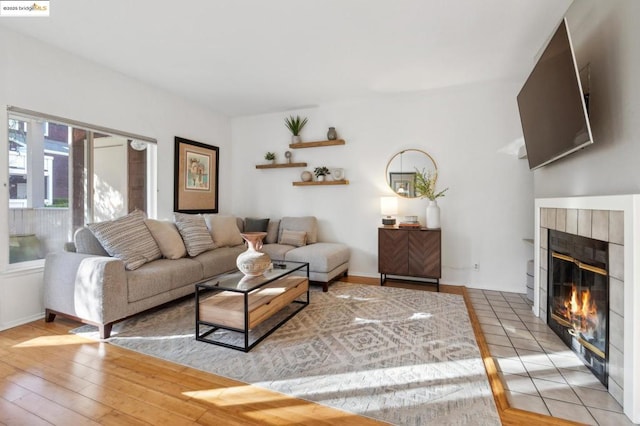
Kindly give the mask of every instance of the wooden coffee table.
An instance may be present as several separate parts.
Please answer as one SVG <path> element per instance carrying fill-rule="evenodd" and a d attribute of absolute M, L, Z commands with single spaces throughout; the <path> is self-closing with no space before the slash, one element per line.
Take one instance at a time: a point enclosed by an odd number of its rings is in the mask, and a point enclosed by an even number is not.
<path fill-rule="evenodd" d="M 309 264 L 298 262 L 276 262 L 273 269 L 258 277 L 248 277 L 240 272 L 228 273 L 196 284 L 196 340 L 247 352 L 276 330 L 309 304 Z M 266 320 L 292 304 L 300 305 L 290 313 L 267 329 L 260 332 L 254 332 L 255 328 Z M 221 338 L 215 338 L 214 333 L 219 330 L 228 330 L 239 334 L 243 341 L 242 346 Z M 305 293 L 307 298 L 299 300 Z"/>

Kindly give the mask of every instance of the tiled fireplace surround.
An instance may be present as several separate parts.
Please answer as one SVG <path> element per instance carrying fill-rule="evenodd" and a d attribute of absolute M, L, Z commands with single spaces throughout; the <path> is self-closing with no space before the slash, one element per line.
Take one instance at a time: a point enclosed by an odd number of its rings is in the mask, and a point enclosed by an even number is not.
<path fill-rule="evenodd" d="M 547 280 L 548 230 L 551 229 L 609 242 L 609 296 L 610 300 L 609 339 L 609 393 L 623 406 L 626 416 L 636 423 L 640 423 L 640 219 L 640 195 L 621 195 L 617 196 L 554 198 L 535 199 L 535 247 L 534 308 L 534 313 L 546 322 L 547 315 Z"/>

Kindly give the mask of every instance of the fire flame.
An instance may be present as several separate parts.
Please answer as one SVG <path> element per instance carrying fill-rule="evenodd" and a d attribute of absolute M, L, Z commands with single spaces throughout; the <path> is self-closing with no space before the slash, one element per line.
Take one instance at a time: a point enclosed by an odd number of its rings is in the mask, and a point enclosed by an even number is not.
<path fill-rule="evenodd" d="M 598 311 L 595 301 L 591 297 L 590 289 L 582 290 L 579 296 L 575 283 L 572 287 L 571 296 L 568 300 L 564 302 L 565 309 L 565 317 L 569 319 L 575 331 L 587 335 L 591 335 L 597 328 L 599 324 Z"/>

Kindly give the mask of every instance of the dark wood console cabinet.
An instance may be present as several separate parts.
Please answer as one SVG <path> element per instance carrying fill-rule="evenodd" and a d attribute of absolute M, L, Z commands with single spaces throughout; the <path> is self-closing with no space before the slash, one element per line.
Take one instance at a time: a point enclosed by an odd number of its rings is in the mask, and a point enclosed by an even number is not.
<path fill-rule="evenodd" d="M 439 292 L 439 280 L 441 276 L 441 230 L 423 228 L 417 229 L 403 229 L 393 226 L 379 227 L 378 234 L 378 268 L 381 275 L 379 284 L 384 285 L 388 275 L 433 280 L 429 281 L 435 283 Z"/>

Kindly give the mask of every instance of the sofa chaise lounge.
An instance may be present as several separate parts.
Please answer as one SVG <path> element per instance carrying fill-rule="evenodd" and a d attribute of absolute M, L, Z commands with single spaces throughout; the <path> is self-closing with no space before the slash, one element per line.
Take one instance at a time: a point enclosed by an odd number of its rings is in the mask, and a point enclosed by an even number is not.
<path fill-rule="evenodd" d="M 275 261 L 287 260 L 310 263 L 309 276 L 311 282 L 322 283 L 323 291 L 327 291 L 329 282 L 348 273 L 350 253 L 345 243 L 318 242 L 317 218 L 313 217 L 285 217 L 280 220 L 256 219 L 244 219 L 219 215 L 189 215 L 176 213 L 174 222 L 145 219 L 144 213 L 136 211 L 122 218 L 81 228 L 75 234 L 73 242 L 66 245 L 65 250 L 49 254 L 45 260 L 44 288 L 45 321 L 50 322 L 59 314 L 85 323 L 98 326 L 101 339 L 109 338 L 113 323 L 128 317 L 193 293 L 196 283 L 236 269 L 236 257 L 246 249 L 239 232 L 259 230 L 255 226 L 262 226 L 268 230 L 263 249 Z M 133 251 L 129 244 L 137 245 Z"/>

